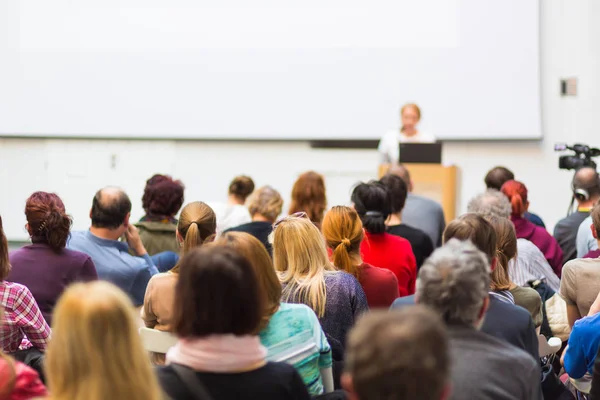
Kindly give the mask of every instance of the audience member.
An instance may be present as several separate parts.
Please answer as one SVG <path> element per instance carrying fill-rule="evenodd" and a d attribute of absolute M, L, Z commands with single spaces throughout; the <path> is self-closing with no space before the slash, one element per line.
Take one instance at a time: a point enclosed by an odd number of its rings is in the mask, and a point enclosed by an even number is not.
<path fill-rule="evenodd" d="M 517 238 L 517 256 L 509 261 L 508 266 L 508 271 L 510 279 L 517 285 L 527 287 L 530 282 L 540 280 L 546 283 L 554 292 L 558 292 L 560 284 L 560 280 L 554 272 L 542 252 L 533 243 L 526 239 L 522 238 Z M 507 197 L 496 189 L 491 189 L 478 195 L 468 202 L 467 212 L 480 214 L 484 216 L 495 216 L 503 218 L 510 218 L 512 211 L 511 205 Z"/>
<path fill-rule="evenodd" d="M 152 259 L 148 254 L 134 225 L 130 224 L 131 200 L 120 188 L 108 187 L 98 191 L 94 197 L 90 214 L 91 220 L 91 228 L 87 231 L 73 232 L 67 244 L 68 249 L 80 251 L 89 255 L 95 264 L 99 279 L 111 282 L 128 294 L 136 307 L 143 305 L 144 296 L 148 282 L 158 271 Z M 127 243 L 118 240 L 124 235 Z M 130 247 L 137 257 L 129 254 Z"/>
<path fill-rule="evenodd" d="M 21 362 L 17 362 L 11 357 L 0 351 L 0 399 L 5 400 L 25 400 L 35 398 L 42 398 L 46 396 L 47 392 L 45 387 L 36 371 Z M 4 320 L 4 313 L 0 306 L 0 320 Z"/>
<path fill-rule="evenodd" d="M 372 181 L 368 183 L 362 183 L 355 187 L 351 196 L 352 202 L 364 226 L 366 239 L 362 241 L 360 249 L 365 262 L 374 266 L 387 269 L 393 272 L 398 280 L 398 288 L 400 296 L 405 296 L 414 294 L 416 278 L 416 261 L 410 243 L 405 239 L 386 232 L 385 222 L 391 212 L 390 196 L 385 187 L 380 182 Z"/>
<path fill-rule="evenodd" d="M 320 228 L 327 205 L 326 190 L 323 176 L 313 171 L 302 173 L 294 184 L 292 189 L 291 200 L 291 204 L 288 213 L 293 214 L 299 212 L 305 212 L 310 220 L 318 227 Z"/>
<path fill-rule="evenodd" d="M 176 216 L 184 202 L 184 185 L 179 181 L 173 179 L 169 176 L 157 174 L 147 180 L 142 199 L 142 204 L 145 214 L 135 226 L 138 228 L 140 237 L 149 255 L 154 255 L 163 252 L 168 251 L 179 254 L 179 246 L 175 237 L 177 222 Z"/>
<path fill-rule="evenodd" d="M 167 354 L 167 365 L 158 369 L 159 380 L 167 395 L 174 400 L 187 399 L 200 397 L 197 387 L 203 387 L 213 400 L 244 399 L 286 400 L 291 399 L 310 399 L 309 394 L 300 376 L 293 366 L 282 363 L 266 362 L 266 352 L 257 335 L 262 320 L 265 300 L 253 269 L 248 260 L 231 249 L 215 246 L 193 250 L 185 255 L 180 262 L 180 279 L 178 280 L 174 306 L 175 312 L 173 327 L 179 339 L 175 347 L 171 348 Z"/>
<path fill-rule="evenodd" d="M 511 180 L 516 180 L 513 172 L 506 168 L 501 166 L 498 166 L 491 169 L 486 175 L 484 181 L 488 190 L 493 190 L 500 191 L 504 183 Z M 525 218 L 536 225 L 545 228 L 545 225 L 543 221 L 538 215 L 531 213 L 528 210 L 524 215 Z"/>
<path fill-rule="evenodd" d="M 473 244 L 453 239 L 446 240 L 443 248 L 436 250 L 421 268 L 417 285 L 417 294 L 418 302 L 430 307 L 442 316 L 447 325 L 450 339 L 452 391 L 449 399 L 542 399 L 540 380 L 541 374 L 538 359 L 532 359 L 530 355 L 503 341 L 479 331 L 490 302 L 488 292 L 490 284 L 490 257 L 478 250 Z"/>
<path fill-rule="evenodd" d="M 600 259 L 596 258 L 582 258 L 572 260 L 566 263 L 563 268 L 563 274 L 560 286 L 560 293 L 567 304 L 567 313 L 570 325 L 573 326 L 576 320 L 588 315 L 590 308 L 597 296 L 600 290 Z M 600 230 L 600 205 L 596 205 L 592 211 L 592 215 L 594 223 L 592 227 L 596 236 L 598 236 L 597 229 Z"/>
<path fill-rule="evenodd" d="M 11 282 L 6 280 L 11 267 L 9 261 L 7 240 L 3 229 L 2 220 L 0 217 L 0 305 L 4 310 L 4 316 L 0 322 L 0 351 L 5 353 L 35 369 L 43 380 L 42 353 L 46 348 L 51 336 L 51 331 L 31 293 L 28 288 L 20 284 Z"/>
<path fill-rule="evenodd" d="M 582 379 L 586 373 L 593 374 L 595 359 L 600 347 L 600 313 L 595 314 L 585 317 L 575 321 L 569 338 L 568 345 L 564 351 L 563 360 L 565 371 L 571 379 Z"/>
<path fill-rule="evenodd" d="M 263 186 L 255 191 L 250 197 L 248 201 L 248 208 L 253 221 L 230 229 L 225 232 L 245 232 L 252 235 L 262 242 L 266 249 L 272 254 L 272 246 L 268 239 L 273 229 L 272 226 L 282 211 L 283 204 L 283 200 L 280 194 L 273 188 L 269 186 Z"/>
<path fill-rule="evenodd" d="M 327 251 L 322 235 L 308 218 L 290 216 L 282 219 L 274 225 L 273 238 L 273 257 L 275 269 L 279 272 L 279 277 L 283 287 L 282 296 L 282 302 L 303 303 L 309 306 L 317 315 L 326 334 L 332 348 L 341 349 L 345 348 L 347 334 L 360 314 L 368 310 L 368 305 L 364 291 L 357 280 L 351 275 L 342 271 L 336 271 L 328 259 Z"/>
<path fill-rule="evenodd" d="M 71 217 L 66 214 L 63 202 L 55 193 L 35 192 L 26 200 L 25 213 L 27 222 L 26 228 L 33 243 L 10 253 L 9 260 L 12 268 L 7 278 L 8 281 L 26 286 L 31 292 L 47 323 L 51 325 L 52 313 L 58 299 L 66 287 L 73 282 L 96 280 L 98 276 L 94 264 L 88 255 L 77 251 L 69 250 L 65 248 L 72 222 Z"/>
<path fill-rule="evenodd" d="M 152 371 L 138 334 L 137 322 L 133 310 L 133 305 L 124 293 L 112 284 L 106 282 L 77 283 L 67 289 L 57 304 L 54 318 L 53 337 L 48 350 L 46 365 L 48 373 L 48 385 L 52 400 L 103 400 L 107 399 L 156 400 L 163 398 L 155 376 Z"/>
<path fill-rule="evenodd" d="M 174 311 L 173 306 L 174 293 L 179 274 L 179 265 L 176 265 L 171 271 L 154 275 L 148 282 L 141 315 L 146 327 L 152 328 L 163 331 L 171 331 Z M 214 239 L 217 225 L 214 211 L 206 204 L 198 201 L 187 204 L 182 211 L 177 225 L 176 236 L 182 250 L 183 256 L 195 248 Z M 160 357 L 154 360 L 159 361 Z"/>
<path fill-rule="evenodd" d="M 515 226 L 517 237 L 526 239 L 532 242 L 541 250 L 558 277 L 560 277 L 563 263 L 563 252 L 556 240 L 543 228 L 537 226 L 528 220 L 524 218 L 524 214 L 527 210 L 529 206 L 527 189 L 523 183 L 512 180 L 504 184 L 501 191 L 508 197 L 511 203 L 512 211 L 511 219 Z"/>
<path fill-rule="evenodd" d="M 600 242 L 600 202 L 598 202 L 592 210 L 590 216 L 592 224 L 587 228 L 596 242 L 597 248 Z M 591 250 L 585 254 L 583 258 L 600 258 L 600 250 L 596 249 L 597 250 Z"/>
<path fill-rule="evenodd" d="M 374 267 L 362 261 L 360 250 L 364 234 L 362 223 L 358 215 L 354 209 L 344 206 L 335 206 L 326 213 L 322 226 L 322 230 L 327 246 L 331 250 L 332 262 L 337 269 L 353 275 L 360 283 L 365 293 L 370 308 L 384 307 L 388 308 L 399 295 L 397 278 L 390 270 Z"/>
<path fill-rule="evenodd" d="M 444 212 L 440 204 L 433 200 L 413 193 L 413 184 L 408 170 L 403 164 L 394 165 L 388 170 L 388 174 L 395 175 L 403 179 L 407 186 L 408 192 L 405 205 L 402 211 L 402 222 L 412 227 L 417 228 L 425 232 L 430 238 L 435 247 L 441 246 L 442 240 L 442 234 L 446 226 Z"/>
<path fill-rule="evenodd" d="M 405 238 L 409 241 L 416 259 L 417 268 L 420 268 L 426 258 L 430 256 L 434 248 L 430 238 L 426 233 L 421 230 L 402 223 L 402 211 L 404 207 L 408 193 L 407 186 L 403 179 L 395 175 L 388 174 L 381 179 L 381 183 L 386 187 L 391 197 L 391 206 L 392 212 L 387 219 L 386 224 L 388 233 Z"/>
<path fill-rule="evenodd" d="M 234 178 L 229 185 L 228 194 L 228 199 L 226 203 L 208 203 L 214 211 L 217 218 L 217 233 L 220 234 L 228 229 L 251 222 L 251 217 L 247 207 L 245 206 L 246 200 L 252 193 L 255 188 L 254 181 L 248 176 L 242 175 Z"/>
<path fill-rule="evenodd" d="M 576 238 L 577 258 L 596 258 L 600 256 L 600 252 L 596 252 L 599 248 L 597 239 L 594 237 L 593 232 L 590 228 L 593 224 L 592 216 L 590 215 L 581 223 L 578 229 Z"/>
<path fill-rule="evenodd" d="M 514 227 L 510 220 L 506 218 L 494 216 L 487 216 L 486 219 L 492 226 L 496 233 L 497 245 L 496 257 L 498 261 L 496 267 L 492 272 L 491 277 L 491 289 L 496 293 L 512 295 L 515 304 L 524 308 L 530 312 L 536 327 L 540 327 L 543 321 L 542 306 L 542 299 L 536 290 L 529 287 L 524 287 L 518 286 L 510 280 L 508 269 L 509 261 L 515 259 L 517 252 L 517 240 Z"/>
<path fill-rule="evenodd" d="M 332 352 L 318 319 L 314 312 L 307 306 L 302 304 L 281 303 L 282 288 L 276 273 L 270 256 L 260 241 L 247 233 L 239 232 L 229 232 L 221 236 L 215 244 L 232 248 L 247 259 L 253 268 L 258 280 L 259 290 L 265 297 L 259 336 L 261 342 L 267 349 L 267 361 L 285 361 L 293 365 L 301 376 L 311 395 L 315 396 L 327 392 L 333 391 L 332 362 Z"/>
<path fill-rule="evenodd" d="M 600 198 L 600 177 L 594 168 L 590 167 L 584 167 L 576 171 L 572 183 L 573 196 L 577 204 L 577 211 L 572 213 L 558 222 L 555 226 L 554 231 L 554 236 L 563 250 L 563 264 L 577 257 L 577 252 L 576 237 L 580 225 L 590 214 L 591 209 Z"/>
<path fill-rule="evenodd" d="M 448 345 L 448 336 L 440 317 L 426 307 L 416 306 L 389 313 L 380 311 L 372 313 L 360 319 L 350 334 L 346 359 L 346 372 L 343 378 L 343 385 L 347 392 L 349 400 L 374 400 L 391 399 L 414 400 L 446 400 L 452 391 L 449 383 L 450 375 L 450 359 Z"/>

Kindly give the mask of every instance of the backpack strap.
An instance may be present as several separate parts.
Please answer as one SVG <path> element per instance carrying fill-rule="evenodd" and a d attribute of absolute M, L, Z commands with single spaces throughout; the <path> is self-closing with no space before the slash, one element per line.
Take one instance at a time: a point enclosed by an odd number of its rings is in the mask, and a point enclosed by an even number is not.
<path fill-rule="evenodd" d="M 193 395 L 195 400 L 214 400 L 208 392 L 205 386 L 197 376 L 194 370 L 188 367 L 178 364 L 174 363 L 170 365 L 173 369 L 177 376 L 179 377 L 186 387 Z"/>

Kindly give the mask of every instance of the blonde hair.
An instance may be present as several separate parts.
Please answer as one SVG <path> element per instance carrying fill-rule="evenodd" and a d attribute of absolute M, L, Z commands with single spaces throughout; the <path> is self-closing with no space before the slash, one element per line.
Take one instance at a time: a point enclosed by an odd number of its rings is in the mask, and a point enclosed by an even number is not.
<path fill-rule="evenodd" d="M 210 206 L 203 202 L 197 201 L 188 204 L 183 208 L 178 222 L 177 229 L 183 240 L 182 256 L 186 254 L 192 249 L 201 245 L 206 242 L 210 242 L 215 239 L 216 231 L 216 215 Z M 170 270 L 174 273 L 179 273 L 179 263 Z"/>
<path fill-rule="evenodd" d="M 496 246 L 496 257 L 498 261 L 496 268 L 492 271 L 490 288 L 495 291 L 507 290 L 511 288 L 511 283 L 508 270 L 508 264 L 510 260 L 516 257 L 517 253 L 517 239 L 515 229 L 513 223 L 507 218 L 495 216 L 486 216 L 487 220 L 495 230 L 497 239 Z"/>
<path fill-rule="evenodd" d="M 226 232 L 215 241 L 214 244 L 232 248 L 249 261 L 258 279 L 260 293 L 265 297 L 263 317 L 259 329 L 262 330 L 267 326 L 272 316 L 279 308 L 281 300 L 282 291 L 282 287 L 274 268 L 272 260 L 263 243 L 250 234 L 243 232 Z"/>
<path fill-rule="evenodd" d="M 255 191 L 248 200 L 248 209 L 251 216 L 254 217 L 257 213 L 269 220 L 269 221 L 274 222 L 281 213 L 283 205 L 283 200 L 279 192 L 270 186 L 263 186 Z"/>
<path fill-rule="evenodd" d="M 350 207 L 344 206 L 335 206 L 325 214 L 322 226 L 322 230 L 327 246 L 333 250 L 332 257 L 333 263 L 336 268 L 350 273 L 358 279 L 360 275 L 360 267 L 361 262 L 360 251 L 360 246 L 364 235 L 362 223 L 356 211 Z"/>
<path fill-rule="evenodd" d="M 422 119 L 421 118 L 421 111 L 418 105 L 414 103 L 407 103 L 401 107 L 400 113 L 401 115 L 404 114 L 405 110 L 408 108 L 413 108 L 415 111 L 417 115 L 418 120 Z"/>
<path fill-rule="evenodd" d="M 325 313 L 326 294 L 325 275 L 327 271 L 335 271 L 329 260 L 324 240 L 320 232 L 309 219 L 297 217 L 286 217 L 275 228 L 272 234 L 273 244 L 273 257 L 275 268 L 279 273 L 280 282 L 284 285 L 282 296 L 282 301 L 287 302 L 294 300 L 302 302 L 312 308 L 319 317 L 323 317 Z"/>
<path fill-rule="evenodd" d="M 48 348 L 46 358 L 46 368 L 52 400 L 104 400 L 109 398 L 135 400 L 161 400 L 161 392 L 147 355 L 143 348 L 138 333 L 138 327 L 133 305 L 125 293 L 112 284 L 101 281 L 75 284 L 68 288 L 61 297 L 54 312 L 53 323 L 53 336 Z"/>

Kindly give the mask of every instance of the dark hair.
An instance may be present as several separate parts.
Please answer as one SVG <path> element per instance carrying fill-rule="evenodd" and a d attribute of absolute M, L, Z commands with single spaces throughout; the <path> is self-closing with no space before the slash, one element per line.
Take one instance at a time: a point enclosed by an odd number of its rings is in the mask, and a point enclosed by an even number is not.
<path fill-rule="evenodd" d="M 493 189 L 500 190 L 503 184 L 510 180 L 514 180 L 515 177 L 513 172 L 506 168 L 501 166 L 498 166 L 491 169 L 486 175 L 484 179 L 485 184 L 488 189 Z"/>
<path fill-rule="evenodd" d="M 124 223 L 127 216 L 131 211 L 131 202 L 126 193 L 118 189 L 110 188 L 108 190 L 112 190 L 115 191 L 116 196 L 109 196 L 111 197 L 107 199 L 103 197 L 109 197 L 103 192 L 107 191 L 107 188 L 98 191 L 93 199 L 91 214 L 92 226 L 99 228 L 115 229 L 119 227 Z"/>
<path fill-rule="evenodd" d="M 263 297 L 260 293 L 258 281 L 250 261 L 229 247 L 207 245 L 193 250 L 184 256 L 180 262 L 179 278 L 177 283 L 174 304 L 173 331 L 180 337 L 203 337 L 215 334 L 249 335 L 257 333 L 264 312 Z"/>
<path fill-rule="evenodd" d="M 398 213 L 402 211 L 405 205 L 406 200 L 408 191 L 407 185 L 403 179 L 397 175 L 387 174 L 379 181 L 384 185 L 388 191 L 390 196 L 391 209 L 393 213 Z"/>
<path fill-rule="evenodd" d="M 354 188 L 350 199 L 354 203 L 354 207 L 360 217 L 364 227 L 369 233 L 376 234 L 385 233 L 385 222 L 391 212 L 390 196 L 387 190 L 383 184 L 377 181 L 371 181 L 367 183 L 361 183 Z"/>
<path fill-rule="evenodd" d="M 313 171 L 309 171 L 300 175 L 293 186 L 291 196 L 291 203 L 288 212 L 290 215 L 298 212 L 305 212 L 313 223 L 319 228 L 324 216 L 324 213 L 327 205 L 326 190 L 324 178 L 321 174 Z"/>
<path fill-rule="evenodd" d="M 0 282 L 4 281 L 8 277 L 11 267 L 9 261 L 9 253 L 7 239 L 5 235 L 3 227 L 2 219 L 0 216 Z"/>
<path fill-rule="evenodd" d="M 72 223 L 71 217 L 66 214 L 64 204 L 58 195 L 54 193 L 50 193 L 38 191 L 34 193 L 26 200 L 25 213 L 29 228 L 29 233 L 34 243 L 47 243 L 53 250 L 58 251 L 65 248 Z"/>
<path fill-rule="evenodd" d="M 229 186 L 229 194 L 233 195 L 240 199 L 241 201 L 245 202 L 248 196 L 254 191 L 255 187 L 254 182 L 251 177 L 242 175 L 234 178 L 231 182 Z"/>
<path fill-rule="evenodd" d="M 184 201 L 184 186 L 181 181 L 175 180 L 169 176 L 165 175 L 156 174 L 147 180 L 142 199 L 142 205 L 144 210 L 147 215 L 172 217 L 177 214 Z"/>
<path fill-rule="evenodd" d="M 449 223 L 443 234 L 443 239 L 444 243 L 448 242 L 450 239 L 455 238 L 461 241 L 471 241 L 475 246 L 478 249 L 486 255 L 490 263 L 496 256 L 497 235 L 493 226 L 481 215 L 473 213 L 466 213 Z"/>

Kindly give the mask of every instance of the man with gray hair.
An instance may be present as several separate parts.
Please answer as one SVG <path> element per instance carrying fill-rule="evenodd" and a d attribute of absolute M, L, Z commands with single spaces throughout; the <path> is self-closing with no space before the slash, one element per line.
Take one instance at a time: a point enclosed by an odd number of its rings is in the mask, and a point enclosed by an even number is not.
<path fill-rule="evenodd" d="M 448 328 L 452 363 L 451 372 L 452 391 L 449 399 L 476 399 L 480 400 L 513 399 L 542 399 L 539 363 L 524 351 L 501 340 L 479 331 L 489 304 L 490 266 L 486 255 L 469 242 L 462 242 L 456 239 L 451 239 L 441 248 L 435 251 L 421 268 L 417 282 L 416 297 L 419 304 L 427 305 L 441 315 Z"/>
<path fill-rule="evenodd" d="M 517 257 L 509 262 L 508 269 L 510 278 L 516 285 L 528 287 L 528 281 L 543 280 L 553 291 L 558 292 L 560 285 L 560 280 L 554 272 L 543 254 L 538 247 L 528 240 L 520 237 L 517 241 Z M 490 189 L 471 199 L 468 204 L 467 211 L 485 216 L 495 216 L 509 219 L 512 211 L 510 203 L 507 197 L 502 193 L 494 189 Z"/>

